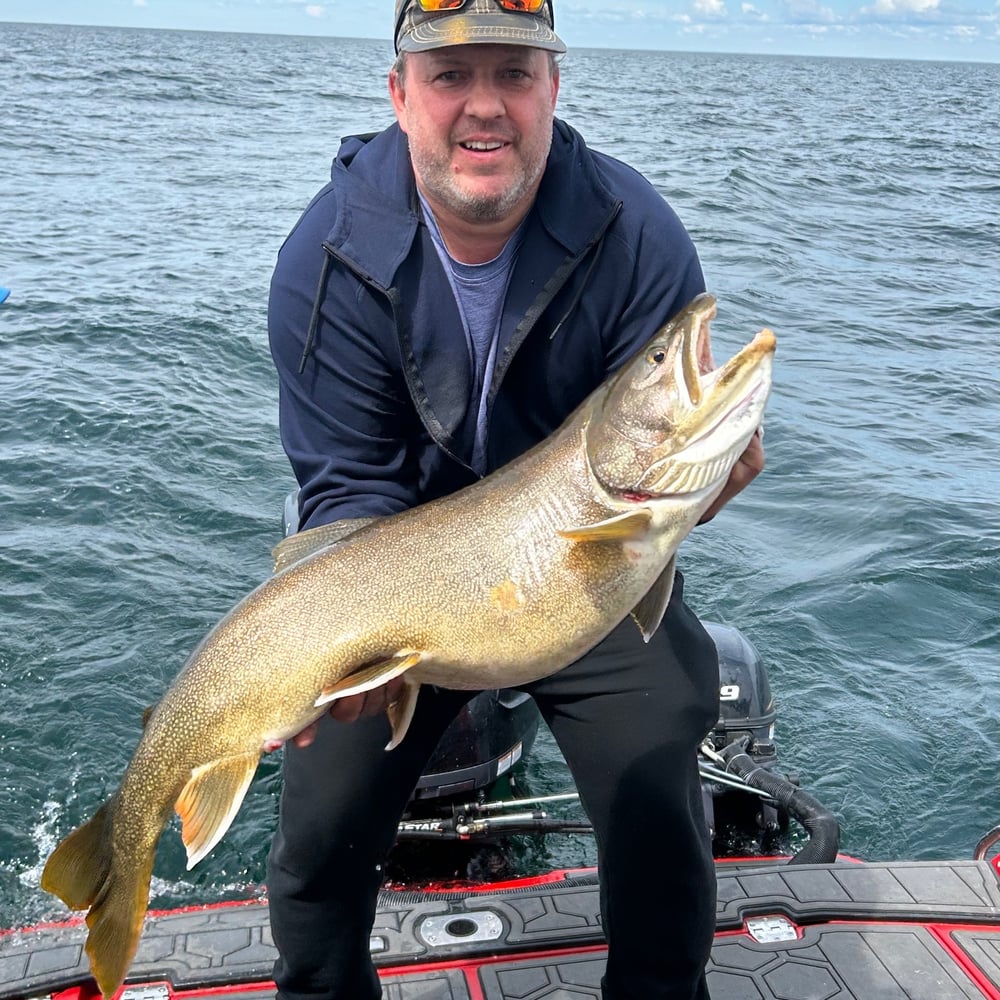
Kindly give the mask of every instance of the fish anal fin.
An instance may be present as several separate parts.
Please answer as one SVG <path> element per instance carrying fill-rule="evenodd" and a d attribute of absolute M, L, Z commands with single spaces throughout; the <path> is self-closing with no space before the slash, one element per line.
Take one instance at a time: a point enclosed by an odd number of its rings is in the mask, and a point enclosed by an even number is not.
<path fill-rule="evenodd" d="M 651 512 L 643 507 L 622 513 L 590 525 L 584 525 L 558 530 L 561 536 L 576 542 L 592 542 L 636 540 L 645 536 L 648 531 L 652 517 Z"/>
<path fill-rule="evenodd" d="M 415 650 L 402 650 L 387 658 L 368 664 L 324 689 L 314 703 L 318 707 L 343 697 L 365 692 L 381 686 L 410 669 L 422 660 L 423 652 Z"/>
<path fill-rule="evenodd" d="M 639 628 L 644 641 L 648 643 L 663 619 L 673 588 L 675 574 L 676 558 L 671 556 L 670 561 L 647 593 L 638 603 L 632 611 L 632 616 Z"/>
<path fill-rule="evenodd" d="M 388 706 L 386 711 L 392 728 L 392 736 L 385 749 L 389 752 L 401 743 L 407 732 L 413 717 L 420 689 L 420 683 L 405 677 L 403 690 L 397 699 Z"/>
<path fill-rule="evenodd" d="M 273 573 L 277 573 L 318 552 L 339 543 L 357 531 L 380 518 L 376 517 L 343 519 L 299 532 L 284 539 L 271 550 L 274 561 Z"/>
<path fill-rule="evenodd" d="M 240 807 L 261 758 L 259 752 L 217 759 L 194 769 L 189 780 L 178 797 L 174 807 L 182 822 L 182 840 L 187 850 L 187 865 L 188 871 L 207 855 L 227 831 Z"/>

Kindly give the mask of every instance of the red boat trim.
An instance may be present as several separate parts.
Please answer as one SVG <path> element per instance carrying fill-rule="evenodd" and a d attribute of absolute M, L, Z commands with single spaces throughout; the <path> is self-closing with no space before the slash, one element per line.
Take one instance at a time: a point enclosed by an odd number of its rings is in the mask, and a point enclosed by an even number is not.
<path fill-rule="evenodd" d="M 416 892 L 432 896 L 440 894 L 487 894 L 517 889 L 564 882 L 574 878 L 592 875 L 598 870 L 597 868 L 558 869 L 539 875 L 495 882 L 481 883 L 459 881 L 455 882 L 422 884 L 418 886 L 403 884 L 389 886 L 382 891 L 389 892 L 411 893 Z"/>
<path fill-rule="evenodd" d="M 926 924 L 927 929 L 935 937 L 958 967 L 970 978 L 989 1000 L 1000 1000 L 1000 992 L 995 985 L 966 951 L 954 938 L 955 933 L 967 932 L 996 934 L 1000 940 L 1000 929 L 973 924 L 948 925 L 940 924 Z"/>

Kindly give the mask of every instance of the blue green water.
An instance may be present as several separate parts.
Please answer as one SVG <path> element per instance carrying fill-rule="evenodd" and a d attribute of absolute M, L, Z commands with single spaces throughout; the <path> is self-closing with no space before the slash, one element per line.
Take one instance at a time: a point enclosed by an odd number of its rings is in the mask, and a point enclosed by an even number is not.
<path fill-rule="evenodd" d="M 727 355 L 765 323 L 779 334 L 775 389 L 767 420 L 768 471 L 681 552 L 691 602 L 703 616 L 741 626 L 767 659 L 778 707 L 778 755 L 842 821 L 844 850 L 870 859 L 968 856 L 979 835 L 1000 819 L 996 781 L 1000 760 L 1000 447 L 1000 133 L 995 112 L 1000 66 L 587 51 L 565 58 L 559 111 L 593 142 L 641 168 L 678 210 L 696 238 L 720 311 L 714 330 L 717 357 Z M 0 928 L 62 912 L 37 886 L 42 862 L 53 845 L 114 789 L 138 739 L 141 710 L 158 698 L 202 634 L 267 573 L 290 475 L 277 438 L 275 392 L 265 333 L 266 288 L 278 244 L 324 178 L 340 136 L 391 121 L 384 79 L 392 52 L 380 42 L 0 24 L 0 284 L 13 289 L 0 318 Z M 208 860 L 187 874 L 177 833 L 165 836 L 154 883 L 154 906 L 242 895 L 259 885 L 276 810 L 277 760 L 263 766 L 233 829 Z M 532 788 L 562 790 L 568 772 L 544 737 L 525 770 Z M 588 841 L 550 841 L 533 862 L 565 866 L 593 860 Z"/>

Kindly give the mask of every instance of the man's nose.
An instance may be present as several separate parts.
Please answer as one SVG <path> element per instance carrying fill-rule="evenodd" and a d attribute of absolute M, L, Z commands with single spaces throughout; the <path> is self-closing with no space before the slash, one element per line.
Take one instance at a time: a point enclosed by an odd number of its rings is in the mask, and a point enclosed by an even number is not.
<path fill-rule="evenodd" d="M 467 97 L 465 110 L 469 116 L 484 119 L 500 117 L 505 114 L 505 105 L 501 90 L 493 80 L 477 78 L 472 82 Z"/>

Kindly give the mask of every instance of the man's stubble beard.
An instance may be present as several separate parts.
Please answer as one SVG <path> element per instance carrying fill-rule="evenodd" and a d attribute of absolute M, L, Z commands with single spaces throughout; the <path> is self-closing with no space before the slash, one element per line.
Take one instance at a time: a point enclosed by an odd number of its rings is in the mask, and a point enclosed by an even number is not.
<path fill-rule="evenodd" d="M 415 149 L 411 142 L 410 147 L 411 162 L 426 194 L 460 218 L 473 223 L 491 223 L 503 221 L 535 187 L 544 172 L 551 143 L 551 132 L 548 132 L 544 150 L 530 169 L 522 170 L 507 190 L 491 195 L 483 195 L 465 190 L 452 174 L 449 159 Z"/>

